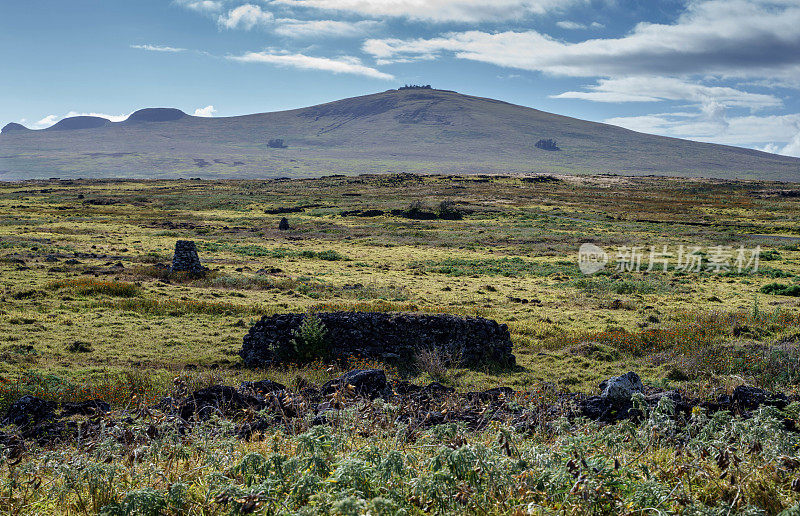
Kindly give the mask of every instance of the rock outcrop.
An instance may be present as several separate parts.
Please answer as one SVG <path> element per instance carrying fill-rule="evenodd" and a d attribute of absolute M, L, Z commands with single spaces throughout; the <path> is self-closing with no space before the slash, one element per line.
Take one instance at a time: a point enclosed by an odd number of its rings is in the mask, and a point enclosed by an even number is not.
<path fill-rule="evenodd" d="M 513 367 L 515 359 L 507 326 L 492 320 L 476 317 L 464 318 L 442 314 L 384 313 L 358 312 L 332 312 L 315 314 L 325 326 L 329 358 L 333 360 L 345 360 L 353 356 L 406 364 L 411 364 L 420 351 L 433 350 L 448 362 L 469 366 L 496 364 Z M 249 367 L 261 367 L 276 363 L 297 361 L 296 351 L 292 344 L 294 333 L 301 325 L 306 315 L 289 313 L 266 316 L 254 325 L 245 337 L 240 355 Z"/>

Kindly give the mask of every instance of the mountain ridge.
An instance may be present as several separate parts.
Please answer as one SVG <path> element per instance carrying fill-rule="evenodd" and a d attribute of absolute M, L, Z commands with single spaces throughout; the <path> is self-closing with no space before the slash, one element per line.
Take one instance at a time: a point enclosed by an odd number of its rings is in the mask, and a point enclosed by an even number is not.
<path fill-rule="evenodd" d="M 30 177 L 207 177 L 211 178 L 308 177 L 338 173 L 350 174 L 392 172 L 489 173 L 603 173 L 800 181 L 800 160 L 754 150 L 646 134 L 602 123 L 586 121 L 497 100 L 443 90 L 411 88 L 359 96 L 291 110 L 226 117 L 205 118 L 192 116 L 174 108 L 147 108 L 134 112 L 127 120 L 65 131 L 23 130 L 15 127 L 0 134 L 0 179 L 22 179 Z M 541 139 L 555 139 L 559 151 L 539 149 L 534 146 Z M 283 139 L 286 148 L 269 146 L 269 140 Z"/>

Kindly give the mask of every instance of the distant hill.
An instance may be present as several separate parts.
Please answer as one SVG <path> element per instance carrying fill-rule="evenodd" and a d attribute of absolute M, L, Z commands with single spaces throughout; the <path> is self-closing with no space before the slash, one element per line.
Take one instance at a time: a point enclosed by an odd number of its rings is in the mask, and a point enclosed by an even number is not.
<path fill-rule="evenodd" d="M 112 123 L 108 119 L 92 116 L 77 116 L 65 118 L 45 130 L 45 131 L 62 130 L 67 130 L 88 129 L 102 127 Z"/>
<path fill-rule="evenodd" d="M 575 119 L 495 100 L 428 88 L 407 88 L 347 99 L 296 110 L 222 118 L 198 118 L 169 107 L 138 110 L 125 121 L 115 123 L 92 117 L 69 117 L 47 130 L 31 131 L 11 123 L 0 133 L 0 179 L 63 177 L 133 177 L 144 178 L 199 177 L 231 178 L 304 177 L 324 175 L 395 172 L 476 173 L 604 173 L 634 175 L 660 175 L 800 181 L 800 159 L 746 149 L 644 134 L 614 126 Z"/>

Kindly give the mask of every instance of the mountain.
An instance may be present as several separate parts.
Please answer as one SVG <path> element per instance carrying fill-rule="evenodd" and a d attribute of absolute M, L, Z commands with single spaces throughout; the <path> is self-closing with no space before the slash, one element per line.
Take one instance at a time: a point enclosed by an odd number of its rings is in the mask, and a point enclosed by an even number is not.
<path fill-rule="evenodd" d="M 68 130 L 87 129 L 103 127 L 111 123 L 108 119 L 92 116 L 77 116 L 73 117 L 64 118 L 44 131 L 63 130 Z"/>
<path fill-rule="evenodd" d="M 800 159 L 747 149 L 644 134 L 605 124 L 589 122 L 494 100 L 434 89 L 398 89 L 295 110 L 222 118 L 199 118 L 169 107 L 138 110 L 123 122 L 66 119 L 58 123 L 66 130 L 24 130 L 10 123 L 0 135 L 0 179 L 63 177 L 131 177 L 144 178 L 197 177 L 220 178 L 306 177 L 321 175 L 396 172 L 469 173 L 601 173 L 800 181 Z"/>

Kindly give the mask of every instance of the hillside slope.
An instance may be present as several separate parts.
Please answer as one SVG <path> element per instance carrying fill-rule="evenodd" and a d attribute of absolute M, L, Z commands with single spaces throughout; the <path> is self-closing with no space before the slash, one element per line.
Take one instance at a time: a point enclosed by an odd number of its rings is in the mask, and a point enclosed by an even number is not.
<path fill-rule="evenodd" d="M 119 123 L 73 124 L 68 119 L 60 124 L 65 130 L 8 130 L 0 134 L 0 179 L 63 177 L 131 177 L 150 178 L 189 177 L 241 178 L 394 172 L 478 173 L 528 173 L 532 172 L 646 174 L 800 181 L 800 160 L 741 148 L 688 141 L 639 133 L 609 125 L 584 121 L 498 101 L 439 90 L 394 90 L 288 111 L 223 118 L 202 118 L 167 109 L 143 110 Z M 534 147 L 539 139 L 555 139 L 561 150 L 549 151 Z M 288 148 L 269 148 L 269 139 L 283 139 Z"/>

